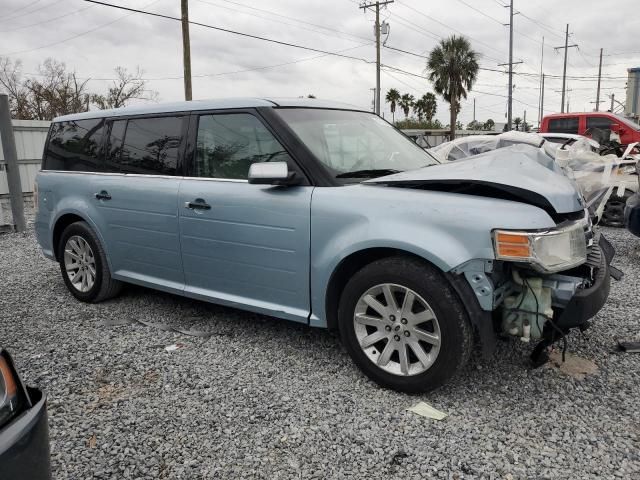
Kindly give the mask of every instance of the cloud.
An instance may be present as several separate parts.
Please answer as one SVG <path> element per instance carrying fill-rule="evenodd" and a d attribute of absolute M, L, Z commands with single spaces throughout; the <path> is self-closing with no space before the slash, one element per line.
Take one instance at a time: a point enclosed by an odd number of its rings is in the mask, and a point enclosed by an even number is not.
<path fill-rule="evenodd" d="M 0 54 L 28 50 L 11 57 L 23 59 L 25 72 L 33 72 L 47 56 L 64 62 L 82 77 L 109 78 L 119 64 L 131 70 L 140 65 L 148 78 L 182 76 L 182 42 L 180 23 L 98 6 L 86 9 L 88 4 L 79 0 L 42 0 L 31 5 L 19 0 L 4 0 L 0 18 Z M 330 57 L 295 48 L 273 44 L 192 25 L 191 36 L 194 97 L 201 98 L 236 96 L 297 96 L 311 94 L 370 108 L 375 81 L 375 67 L 360 61 Z M 564 25 L 570 22 L 571 41 L 581 47 L 569 51 L 568 76 L 596 76 L 599 48 L 611 53 L 639 50 L 630 40 L 640 25 L 638 17 L 630 14 L 637 7 L 632 0 L 615 2 L 615 8 L 598 4 L 572 0 L 562 2 L 546 0 L 535 4 L 520 2 L 521 14 L 515 16 L 514 60 L 524 60 L 514 71 L 532 74 L 539 73 L 542 37 L 545 36 L 544 71 L 555 76 L 562 73 L 562 55 L 552 48 L 563 44 Z M 330 51 L 350 49 L 346 54 L 372 61 L 375 57 L 374 45 L 358 46 L 373 41 L 373 13 L 360 11 L 357 0 L 274 0 L 260 3 L 247 0 L 190 0 L 190 18 L 195 21 Z M 495 69 L 508 58 L 507 10 L 496 0 L 466 0 L 482 14 L 456 0 L 398 0 L 382 11 L 382 18 L 392 26 L 387 45 L 422 54 L 428 53 L 441 37 L 461 33 L 469 37 L 474 48 L 482 54 L 481 66 Z M 472 119 L 474 97 L 477 119 L 503 120 L 506 102 L 507 76 L 483 70 L 459 117 L 464 124 Z M 640 64 L 640 54 L 605 57 L 603 97 L 612 92 L 624 99 L 625 79 L 626 68 Z M 537 117 L 539 87 L 537 78 L 515 75 L 514 116 Z M 391 71 L 382 74 L 382 93 L 392 87 L 417 96 L 432 90 L 428 80 Z M 423 76 L 426 59 L 383 48 L 381 62 Z M 591 81 L 569 80 L 571 109 L 591 109 L 597 83 Z M 183 80 L 150 80 L 150 87 L 158 91 L 163 102 L 183 99 Z M 112 0 L 116 3 L 179 17 L 179 3 L 166 0 L 128 2 Z M 545 112 L 559 111 L 561 80 L 551 77 L 546 82 Z M 440 100 L 437 118 L 448 124 L 447 105 Z M 96 89 L 104 88 L 106 81 L 92 80 Z M 42 22 L 41 24 L 15 30 L 20 27 Z M 386 104 L 383 113 L 390 115 Z"/>

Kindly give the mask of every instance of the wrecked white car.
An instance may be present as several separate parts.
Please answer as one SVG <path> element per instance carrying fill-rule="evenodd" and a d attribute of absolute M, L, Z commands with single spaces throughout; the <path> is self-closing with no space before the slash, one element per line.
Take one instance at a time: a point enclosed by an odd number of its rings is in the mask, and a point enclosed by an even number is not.
<path fill-rule="evenodd" d="M 463 137 L 427 150 L 441 162 L 448 162 L 471 158 L 479 154 L 516 145 L 528 145 L 538 148 L 547 156 L 555 160 L 565 174 L 576 181 L 578 187 L 596 221 L 602 225 L 618 227 L 624 226 L 624 206 L 627 199 L 638 190 L 638 177 L 635 167 L 638 157 L 634 152 L 637 144 L 628 145 L 620 157 L 614 154 L 599 154 L 599 143 L 591 139 L 577 135 L 569 136 L 563 143 L 557 134 L 541 134 L 518 132 L 508 132 L 498 135 L 482 135 Z M 554 135 L 553 139 L 547 139 L 546 135 Z"/>

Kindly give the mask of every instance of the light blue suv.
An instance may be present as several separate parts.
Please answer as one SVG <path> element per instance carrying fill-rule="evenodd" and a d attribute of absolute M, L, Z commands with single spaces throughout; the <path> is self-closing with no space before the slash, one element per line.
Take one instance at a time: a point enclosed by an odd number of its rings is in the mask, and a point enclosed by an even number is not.
<path fill-rule="evenodd" d="M 311 100 L 232 99 L 175 103 L 75 114 L 53 120 L 37 182 L 36 234 L 45 256 L 60 263 L 61 275 L 71 293 L 82 302 L 98 302 L 115 296 L 125 282 L 339 331 L 344 345 L 359 367 L 378 384 L 403 391 L 425 391 L 441 385 L 463 365 L 474 347 L 489 355 L 500 333 L 540 342 L 533 353 L 538 356 L 573 327 L 582 327 L 603 306 L 609 291 L 609 263 L 614 252 L 603 238 L 594 238 L 588 213 L 572 181 L 539 158 L 542 153 L 532 146 L 517 146 L 478 156 L 474 161 L 442 165 L 387 122 L 372 114 L 343 105 Z"/>

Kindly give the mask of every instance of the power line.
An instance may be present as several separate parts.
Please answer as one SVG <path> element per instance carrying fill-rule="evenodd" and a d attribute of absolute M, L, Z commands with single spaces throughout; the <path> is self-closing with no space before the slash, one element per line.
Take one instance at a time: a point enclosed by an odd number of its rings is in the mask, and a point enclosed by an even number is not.
<path fill-rule="evenodd" d="M 4 22 L 10 20 L 14 20 L 21 17 L 49 8 L 61 2 L 63 0 L 56 0 L 51 3 L 46 5 L 14 16 L 9 16 L 2 18 L 0 18 L 0 22 Z M 28 6 L 25 6 L 15 11 L 22 10 Z M 39 2 L 34 2 L 30 5 L 32 5 Z"/>
<path fill-rule="evenodd" d="M 401 16 L 394 12 L 392 14 L 390 11 L 388 18 L 391 18 L 399 22 L 399 23 L 412 30 L 434 40 L 438 41 L 442 38 L 439 35 L 426 29 L 406 18 Z"/>
<path fill-rule="evenodd" d="M 363 58 L 351 56 L 329 51 L 282 41 L 260 36 L 245 33 L 190 20 L 189 24 L 198 26 L 236 35 L 286 46 L 344 58 L 361 61 L 367 63 L 375 63 Z M 141 10 L 94 0 L 83 0 L 87 2 L 109 7 L 127 11 L 134 13 L 139 13 L 165 19 L 182 22 L 180 18 L 158 13 Z"/>
<path fill-rule="evenodd" d="M 252 13 L 227 7 L 204 0 L 196 0 L 200 3 L 234 11 L 266 20 L 279 23 L 317 33 L 327 36 L 331 36 L 333 32 L 345 36 L 352 37 L 353 39 L 345 38 L 347 41 L 356 41 L 352 39 L 360 41 L 369 41 L 369 39 L 343 31 L 320 25 L 277 13 L 272 11 L 259 8 L 230 0 L 219 0 L 221 1 L 259 12 L 307 25 L 319 28 L 327 31 L 321 31 L 294 24 Z"/>
<path fill-rule="evenodd" d="M 35 4 L 40 2 L 42 0 L 36 0 L 34 1 L 16 9 L 11 12 L 10 11 L 7 15 L 7 17 L 11 17 L 11 15 L 15 14 L 15 13 L 25 9 Z"/>
<path fill-rule="evenodd" d="M 392 71 L 411 76 L 424 79 L 430 79 L 427 76 L 404 70 L 393 66 L 387 65 L 382 64 L 381 67 L 384 68 L 391 69 Z M 476 90 L 470 90 L 469 93 L 478 93 L 484 95 L 495 96 L 504 98 L 508 98 L 507 95 L 488 92 Z M 535 108 L 538 108 L 535 106 L 527 103 L 514 98 L 514 101 L 517 101 L 522 104 Z"/>
<path fill-rule="evenodd" d="M 471 5 L 467 3 L 463 0 L 457 0 L 461 3 L 471 9 L 482 15 L 499 24 L 499 25 L 503 25 L 503 22 L 482 11 Z"/>
<path fill-rule="evenodd" d="M 96 7 L 93 5 L 91 5 L 86 7 L 63 14 L 56 17 L 49 18 L 45 20 L 39 22 L 8 29 L 0 30 L 0 33 L 10 32 L 24 29 L 52 22 L 53 21 L 82 12 L 88 9 Z"/>
<path fill-rule="evenodd" d="M 116 19 L 83 32 L 56 42 L 33 48 L 24 50 L 7 53 L 0 54 L 0 56 L 9 56 L 26 53 L 39 50 L 60 44 L 74 39 L 82 36 L 86 34 L 91 33 L 101 28 L 108 26 L 121 20 L 133 14 L 134 13 L 129 13 L 131 14 L 124 15 Z M 161 0 L 155 0 L 145 6 L 145 8 L 150 6 L 156 3 Z"/>
<path fill-rule="evenodd" d="M 414 52 L 409 51 L 388 45 L 384 45 L 385 48 L 413 56 L 426 59 L 428 58 L 428 56 Z M 593 81 L 597 80 L 598 76 L 573 76 L 567 75 L 567 79 L 575 81 Z M 513 72 L 513 74 L 525 78 L 523 79 L 534 78 L 538 78 L 540 73 L 517 72 Z M 494 68 L 480 66 L 479 70 L 503 74 L 507 74 L 507 71 Z M 607 76 L 603 75 L 601 78 L 611 80 L 627 79 L 627 76 Z M 545 74 L 546 77 L 552 79 L 561 79 L 562 75 Z"/>
<path fill-rule="evenodd" d="M 223 76 L 275 68 L 291 65 L 329 56 L 328 54 L 315 55 L 317 56 L 307 57 L 287 62 L 270 65 L 249 68 L 245 69 L 207 74 L 200 74 L 192 75 L 192 78 L 201 78 Z M 185 77 L 182 75 L 174 75 L 176 76 L 158 77 L 144 77 L 140 80 L 149 81 L 181 80 Z M 78 80 L 97 81 L 115 81 L 120 80 L 117 78 L 95 77 L 77 77 Z M 356 49 L 365 46 L 369 46 L 373 44 L 373 42 L 337 51 L 342 52 Z M 36 76 L 46 76 L 43 74 L 26 72 L 25 75 Z"/>
<path fill-rule="evenodd" d="M 411 10 L 423 17 L 424 17 L 449 29 L 466 36 L 477 43 L 479 43 L 499 53 L 503 53 L 501 51 L 490 45 L 474 38 L 463 32 L 431 16 L 426 14 L 419 10 L 396 0 L 396 3 L 400 4 L 406 8 Z"/>
<path fill-rule="evenodd" d="M 523 17 L 535 24 L 536 24 L 544 29 L 553 35 L 558 36 L 556 37 L 562 38 L 562 36 L 558 33 L 555 32 L 557 31 L 553 28 L 548 26 L 542 22 L 538 20 L 527 15 L 519 9 L 518 8 L 518 13 Z"/>

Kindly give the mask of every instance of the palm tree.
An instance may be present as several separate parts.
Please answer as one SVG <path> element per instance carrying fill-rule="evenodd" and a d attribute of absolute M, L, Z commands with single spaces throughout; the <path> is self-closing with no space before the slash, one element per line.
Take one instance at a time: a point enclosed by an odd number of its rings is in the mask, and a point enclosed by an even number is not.
<path fill-rule="evenodd" d="M 433 82 L 436 93 L 440 94 L 450 105 L 450 135 L 451 139 L 455 138 L 455 130 L 457 114 L 460 108 L 460 98 L 467 98 L 467 92 L 470 91 L 477 77 L 479 67 L 477 59 L 479 55 L 472 49 L 468 40 L 461 36 L 452 35 L 451 37 L 442 40 L 430 53 L 427 63 L 427 68 L 429 72 L 429 79 Z"/>
<path fill-rule="evenodd" d="M 421 99 L 416 100 L 413 105 L 413 110 L 417 117 L 419 122 L 422 122 L 422 118 L 425 113 L 425 103 L 423 98 L 419 98 Z"/>
<path fill-rule="evenodd" d="M 400 99 L 398 103 L 399 105 L 402 109 L 405 115 L 405 119 L 408 119 L 408 117 L 410 110 L 414 103 L 414 96 L 410 94 L 403 94 Z"/>
<path fill-rule="evenodd" d="M 517 131 L 519 130 L 519 126 L 522 122 L 522 119 L 520 117 L 516 117 L 513 121 L 513 122 L 515 126 L 515 130 Z"/>
<path fill-rule="evenodd" d="M 395 115 L 396 105 L 401 98 L 401 96 L 398 90 L 391 88 L 387 93 L 385 99 L 386 103 L 390 103 L 390 107 L 392 115 L 393 121 L 395 124 Z"/>
<path fill-rule="evenodd" d="M 433 93 L 430 92 L 423 95 L 422 99 L 424 103 L 424 112 L 427 122 L 431 122 L 436 113 L 437 109 L 437 99 Z"/>

